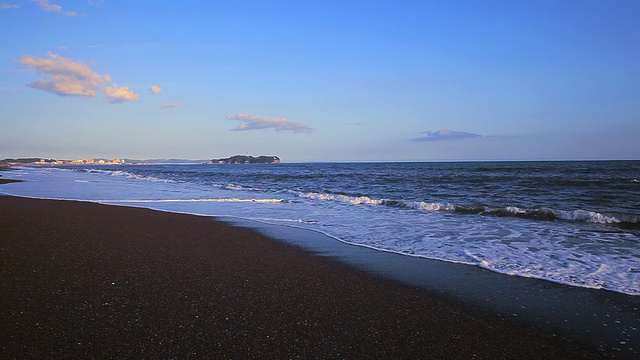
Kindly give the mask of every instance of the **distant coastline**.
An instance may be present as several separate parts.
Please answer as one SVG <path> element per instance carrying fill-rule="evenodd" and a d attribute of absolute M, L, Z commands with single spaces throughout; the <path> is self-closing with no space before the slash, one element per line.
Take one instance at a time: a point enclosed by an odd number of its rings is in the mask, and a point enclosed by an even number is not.
<path fill-rule="evenodd" d="M 101 159 L 103 158 L 96 159 L 92 158 L 69 160 L 61 160 L 42 158 L 9 158 L 0 160 L 0 165 L 14 166 L 17 165 L 112 165 L 133 164 L 122 159 Z"/>
<path fill-rule="evenodd" d="M 272 164 L 276 164 L 282 162 L 278 156 L 265 156 L 235 155 L 230 157 L 207 160 L 166 159 L 154 159 L 142 160 L 124 159 L 118 158 L 114 159 L 94 158 L 67 160 L 63 160 L 48 158 L 39 158 L 35 157 L 29 158 L 8 158 L 0 160 L 0 166 L 8 167 L 13 166 L 74 165 L 148 165 L 171 164 Z"/>
<path fill-rule="evenodd" d="M 148 165 L 171 164 L 198 164 L 207 163 L 209 160 L 197 160 L 175 159 L 152 159 L 144 160 L 122 159 L 89 158 L 85 159 L 61 160 L 46 158 L 8 158 L 6 159 L 0 160 L 0 166 L 32 166 L 55 165 Z"/>
<path fill-rule="evenodd" d="M 27 158 L 10 158 L 0 159 L 0 167 L 24 166 L 83 165 L 176 165 L 215 164 L 228 164 L 262 163 L 260 162 L 224 162 L 224 160 L 246 155 L 236 155 L 230 158 L 212 159 L 187 159 L 175 158 L 163 159 L 159 158 L 149 159 L 131 159 L 127 158 L 119 159 L 93 158 L 69 160 L 62 160 L 50 158 L 31 157 Z M 393 161 L 389 160 L 361 161 L 363 160 L 341 161 L 305 161 L 297 163 L 315 163 L 319 164 L 328 163 L 428 163 L 490 163 L 494 164 L 509 163 L 542 163 L 579 162 L 583 163 L 598 162 L 611 162 L 640 161 L 640 159 L 533 159 L 527 160 L 397 160 Z M 274 161 L 267 161 L 263 163 L 281 163 L 280 157 L 275 156 L 269 156 L 269 158 L 275 158 Z"/>

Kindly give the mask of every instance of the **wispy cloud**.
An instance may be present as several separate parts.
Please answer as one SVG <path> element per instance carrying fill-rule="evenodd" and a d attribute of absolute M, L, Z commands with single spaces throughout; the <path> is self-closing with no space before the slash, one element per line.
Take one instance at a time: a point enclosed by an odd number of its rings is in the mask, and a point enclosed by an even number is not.
<path fill-rule="evenodd" d="M 19 5 L 13 4 L 0 4 L 0 8 L 1 10 L 14 9 L 19 8 Z"/>
<path fill-rule="evenodd" d="M 159 107 L 161 108 L 174 108 L 180 106 L 180 104 L 178 103 L 167 103 L 169 104 L 164 104 Z"/>
<path fill-rule="evenodd" d="M 264 129 L 273 128 L 277 131 L 291 131 L 295 133 L 313 132 L 313 129 L 303 123 L 290 121 L 283 117 L 270 118 L 266 117 L 258 116 L 246 113 L 239 114 L 225 116 L 227 119 L 240 121 L 241 123 L 238 127 L 230 130 L 237 131 L 242 131 Z"/>
<path fill-rule="evenodd" d="M 40 7 L 43 10 L 49 12 L 59 12 L 62 10 L 62 6 L 56 4 L 52 4 L 47 0 L 33 0 L 33 2 L 37 3 Z"/>
<path fill-rule="evenodd" d="M 139 99 L 139 95 L 136 94 L 132 91 L 126 86 L 120 87 L 115 86 L 113 87 L 107 87 L 104 91 L 105 97 L 105 101 L 112 103 L 121 103 L 125 101 L 135 101 Z"/>
<path fill-rule="evenodd" d="M 27 85 L 31 87 L 52 93 L 62 96 L 75 95 L 91 97 L 95 96 L 98 88 L 112 81 L 109 74 L 101 75 L 95 72 L 88 66 L 80 62 L 75 62 L 56 54 L 49 52 L 48 54 L 49 58 L 41 58 L 34 56 L 24 56 L 16 61 L 40 73 L 49 75 L 50 79 L 45 79 L 41 78 Z"/>
<path fill-rule="evenodd" d="M 159 86 L 155 85 L 154 85 L 150 87 L 150 91 L 155 94 L 157 94 L 163 91 Z"/>
<path fill-rule="evenodd" d="M 62 6 L 55 4 L 51 3 L 50 0 L 31 0 L 34 2 L 38 4 L 41 9 L 47 12 L 62 12 Z M 74 11 L 66 11 L 64 14 L 69 17 L 72 17 L 81 16 L 85 14 L 80 14 Z"/>
<path fill-rule="evenodd" d="M 440 130 L 436 131 L 427 131 L 422 133 L 426 135 L 420 137 L 412 139 L 414 141 L 442 141 L 460 139 L 465 139 L 482 137 L 482 135 L 467 132 L 450 130 Z"/>

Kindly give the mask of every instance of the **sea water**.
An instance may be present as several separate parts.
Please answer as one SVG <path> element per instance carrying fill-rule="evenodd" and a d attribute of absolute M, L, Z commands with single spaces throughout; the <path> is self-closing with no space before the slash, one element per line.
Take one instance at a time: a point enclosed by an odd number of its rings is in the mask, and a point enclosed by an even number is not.
<path fill-rule="evenodd" d="M 406 255 L 478 266 L 498 273 L 542 279 L 578 287 L 605 289 L 631 295 L 640 295 L 640 161 L 598 161 L 591 162 L 377 163 L 325 163 L 226 165 L 143 165 L 40 167 L 25 167 L 11 173 L 12 178 L 28 180 L 24 183 L 3 185 L 0 191 L 13 195 L 46 198 L 81 200 L 213 216 L 231 216 L 320 231 L 343 242 Z"/>

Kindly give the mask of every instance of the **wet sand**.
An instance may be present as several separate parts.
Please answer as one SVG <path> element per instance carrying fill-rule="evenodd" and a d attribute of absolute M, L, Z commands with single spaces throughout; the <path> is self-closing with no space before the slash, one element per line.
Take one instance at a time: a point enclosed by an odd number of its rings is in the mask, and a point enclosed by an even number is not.
<path fill-rule="evenodd" d="M 526 358 L 599 358 L 603 355 L 590 345 L 542 333 L 517 322 L 502 319 L 421 289 L 378 277 L 326 257 L 316 256 L 302 249 L 264 237 L 251 230 L 232 226 L 205 217 L 79 202 L 29 199 L 0 195 L 0 358 L 363 358 L 449 358 L 453 359 Z"/>

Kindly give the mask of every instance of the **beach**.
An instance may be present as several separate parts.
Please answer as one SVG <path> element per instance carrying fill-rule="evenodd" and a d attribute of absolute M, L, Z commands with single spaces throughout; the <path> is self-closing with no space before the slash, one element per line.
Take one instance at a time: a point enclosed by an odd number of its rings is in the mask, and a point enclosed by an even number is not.
<path fill-rule="evenodd" d="M 593 346 L 545 333 L 511 320 L 505 320 L 432 293 L 375 276 L 328 258 L 317 256 L 296 247 L 266 238 L 250 230 L 216 222 L 212 218 L 82 202 L 47 200 L 0 196 L 0 225 L 2 254 L 0 324 L 0 358 L 236 358 L 241 357 L 290 358 L 598 358 L 604 355 Z"/>

